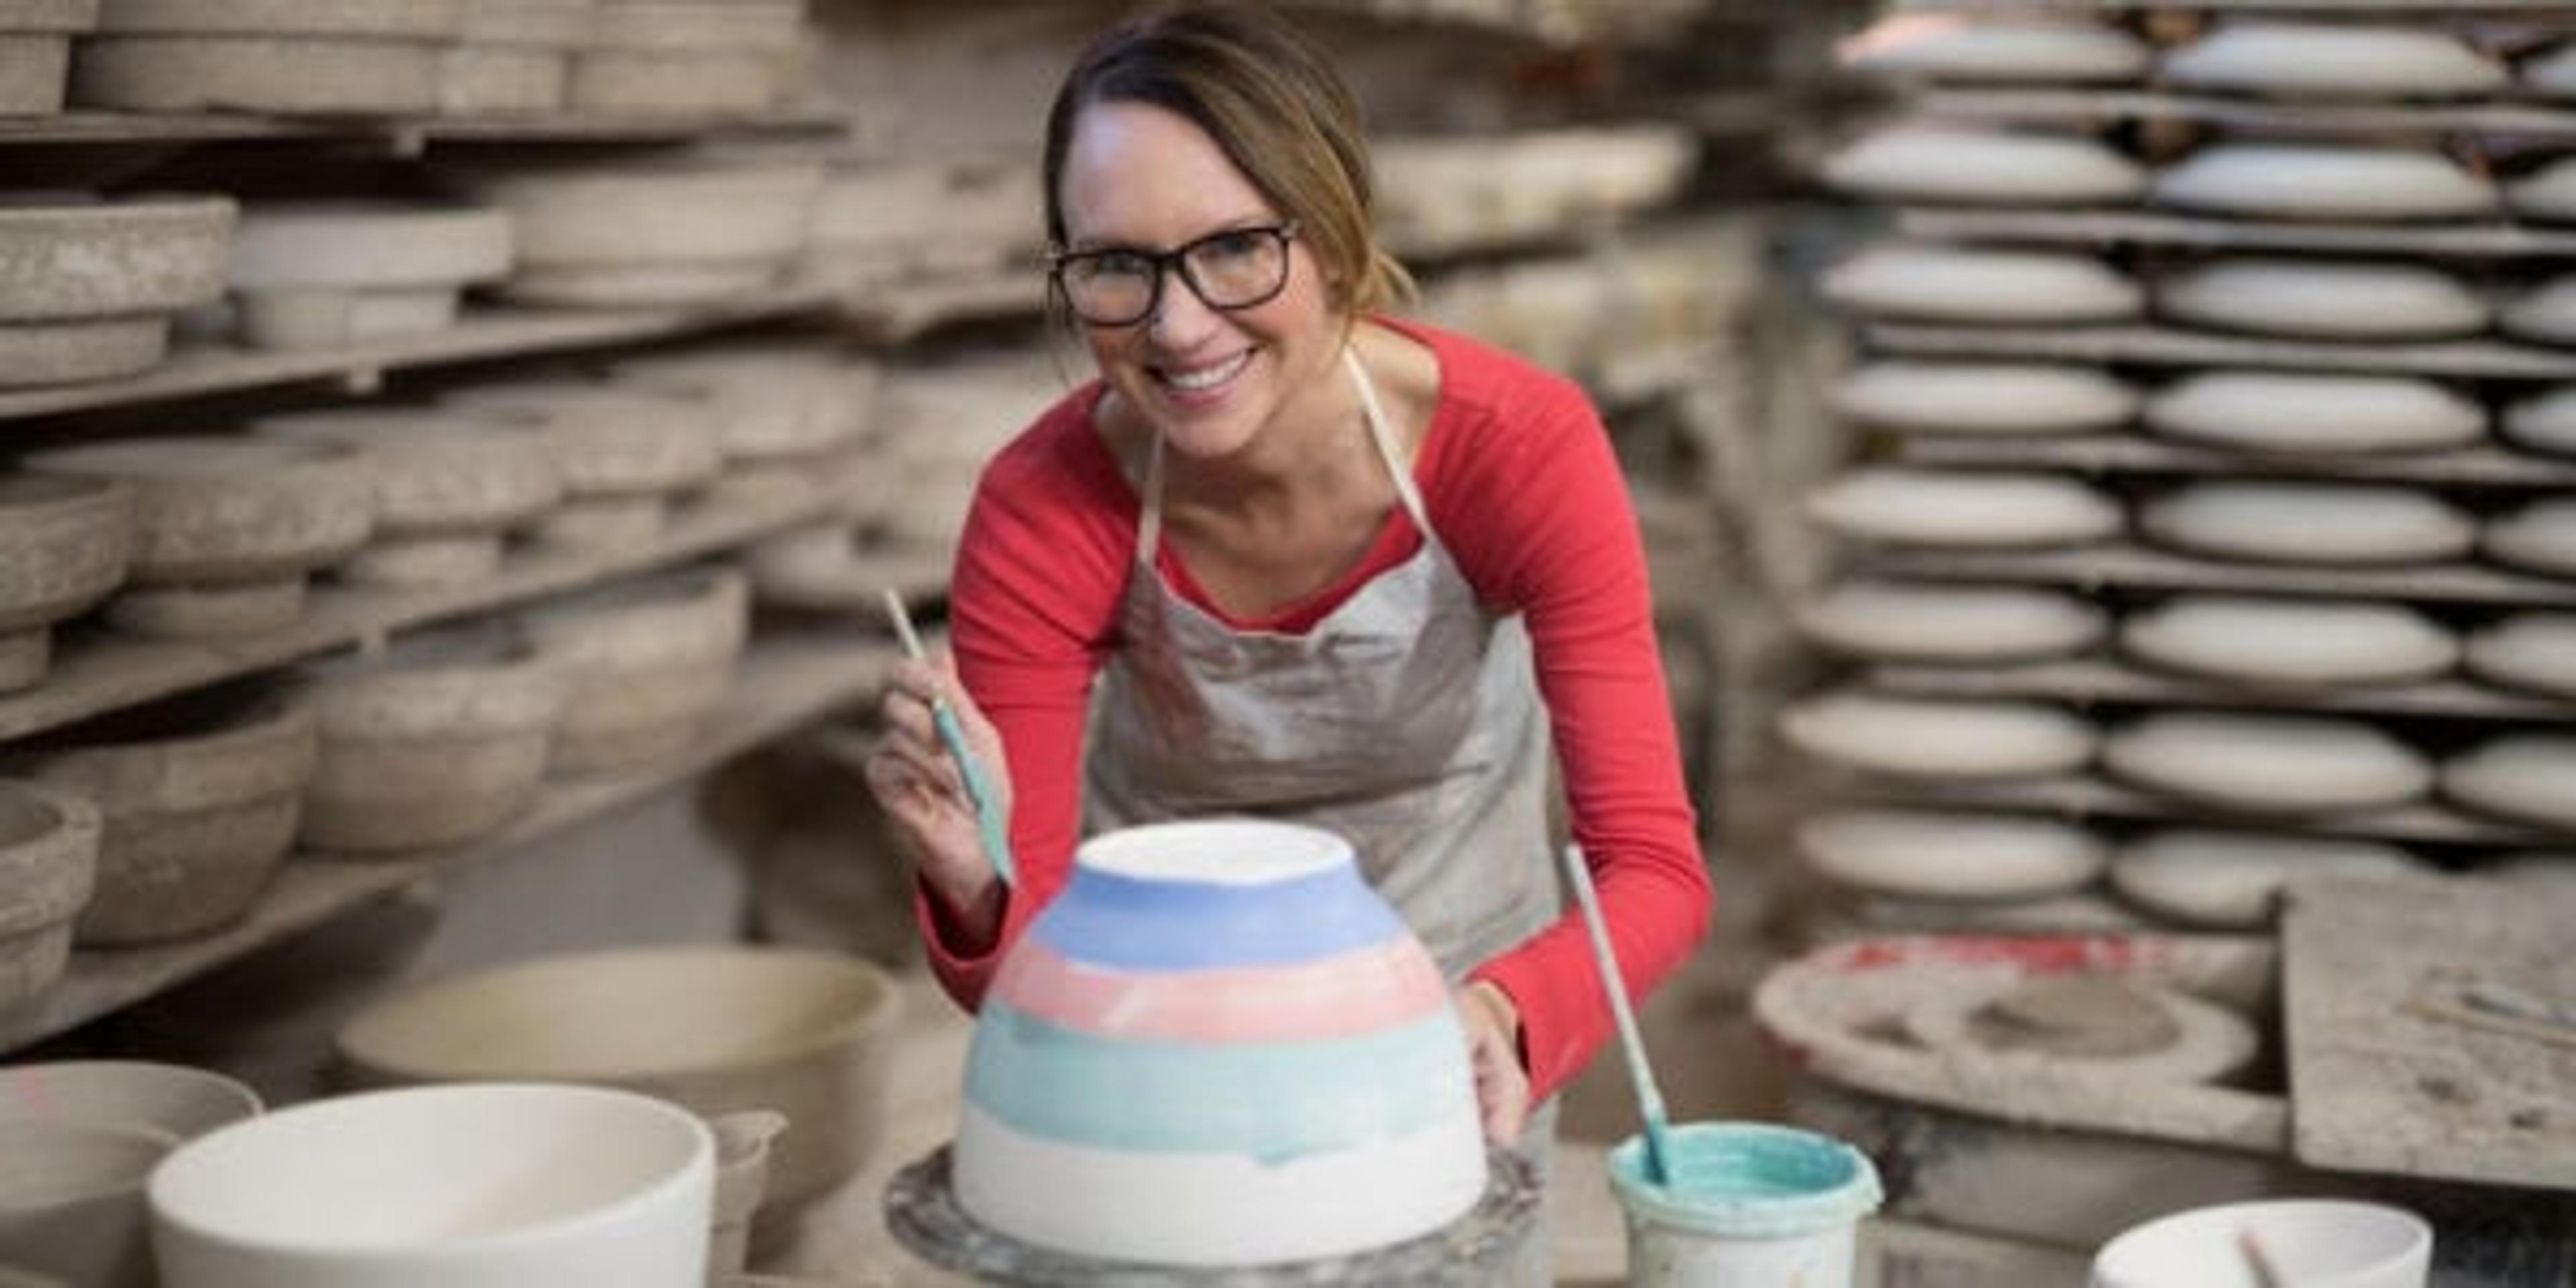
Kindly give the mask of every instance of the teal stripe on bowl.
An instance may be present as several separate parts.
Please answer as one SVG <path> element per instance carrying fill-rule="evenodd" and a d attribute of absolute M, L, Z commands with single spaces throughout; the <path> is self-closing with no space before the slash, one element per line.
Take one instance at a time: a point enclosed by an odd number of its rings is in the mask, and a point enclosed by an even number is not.
<path fill-rule="evenodd" d="M 1207 1046 L 1166 1041 L 1113 1041 L 1054 1025 L 988 998 L 981 1009 L 965 1082 L 968 1100 L 1022 1133 L 1072 1144 L 1126 1152 L 1248 1155 L 1266 1164 L 1405 1137 L 1460 1114 L 1474 1118 L 1474 1095 L 1460 1028 L 1448 1010 L 1422 1021 L 1360 1037 L 1302 1042 Z"/>

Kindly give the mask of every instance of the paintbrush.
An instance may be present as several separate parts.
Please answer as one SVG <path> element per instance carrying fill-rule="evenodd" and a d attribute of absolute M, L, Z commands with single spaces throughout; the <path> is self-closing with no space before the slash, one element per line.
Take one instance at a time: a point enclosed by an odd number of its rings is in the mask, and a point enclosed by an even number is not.
<path fill-rule="evenodd" d="M 1016 885 L 1016 874 L 1006 826 L 990 782 L 979 758 L 972 752 L 953 708 L 944 698 L 934 697 L 931 706 L 936 733 L 956 764 L 978 824 L 981 847 L 997 876 L 1005 886 Z M 899 593 L 889 587 L 884 590 L 885 604 L 906 654 L 915 661 L 926 661 L 926 654 Z"/>
<path fill-rule="evenodd" d="M 1654 1186 L 1667 1187 L 1674 1183 L 1673 1158 L 1665 1107 L 1650 1066 L 1639 1031 L 1625 992 L 1593 880 L 1578 847 L 1569 844 L 1563 851 L 1565 869 L 1582 911 L 1640 1107 L 1644 1128 L 1644 1179 Z"/>

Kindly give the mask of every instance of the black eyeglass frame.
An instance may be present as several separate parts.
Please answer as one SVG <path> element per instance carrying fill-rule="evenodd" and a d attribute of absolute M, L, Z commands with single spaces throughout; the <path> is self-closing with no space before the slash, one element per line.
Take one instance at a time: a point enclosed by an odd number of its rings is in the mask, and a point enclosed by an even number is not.
<path fill-rule="evenodd" d="M 1073 316 L 1087 325 L 1108 328 L 1123 328 L 1145 323 L 1159 311 L 1167 278 L 1177 276 L 1203 305 L 1215 312 L 1234 312 L 1257 307 L 1277 298 L 1285 289 L 1293 272 L 1293 259 L 1288 250 L 1300 230 L 1295 220 L 1272 224 L 1221 228 L 1163 252 L 1114 245 L 1076 252 L 1050 247 L 1044 256 L 1050 284 Z M 1282 262 L 1277 281 L 1257 298 L 1222 304 L 1212 301 L 1188 265 L 1189 255 L 1215 242 L 1245 235 L 1268 236 L 1276 241 Z M 1153 269 L 1143 307 L 1133 317 L 1106 321 L 1083 313 L 1063 277 L 1068 264 L 1111 255 L 1133 256 L 1147 262 Z"/>

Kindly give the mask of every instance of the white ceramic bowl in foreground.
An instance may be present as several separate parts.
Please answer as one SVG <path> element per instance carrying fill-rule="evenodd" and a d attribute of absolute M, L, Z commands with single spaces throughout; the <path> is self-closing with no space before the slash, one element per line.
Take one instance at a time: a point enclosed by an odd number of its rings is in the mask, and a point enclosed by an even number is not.
<path fill-rule="evenodd" d="M 2092 1288 L 2260 1288 L 2272 1281 L 2308 1288 L 2425 1288 L 2434 1236 L 2426 1221 L 2404 1209 L 2371 1203 L 2333 1200 L 2269 1200 L 2193 1209 L 2159 1218 L 2127 1231 L 2103 1247 L 2094 1259 Z M 2271 1267 L 2273 1280 L 2262 1279 L 2244 1244 L 2250 1235 Z"/>
<path fill-rule="evenodd" d="M 385 1091 L 319 1101 L 227 1127 L 180 1148 L 154 1172 L 147 1190 L 163 1288 L 677 1288 L 702 1285 L 713 1199 L 713 1139 L 700 1118 L 667 1102 L 616 1090 L 543 1084 L 473 1084 Z"/>

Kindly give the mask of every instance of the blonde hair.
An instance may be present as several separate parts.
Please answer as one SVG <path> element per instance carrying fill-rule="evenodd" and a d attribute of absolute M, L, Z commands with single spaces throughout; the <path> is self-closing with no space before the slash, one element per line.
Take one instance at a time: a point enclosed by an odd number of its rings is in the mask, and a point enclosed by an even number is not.
<path fill-rule="evenodd" d="M 1169 110 L 1202 128 L 1285 219 L 1322 265 L 1335 307 L 1350 317 L 1414 299 L 1411 275 L 1374 240 L 1370 160 L 1357 101 L 1322 51 L 1275 13 L 1251 3 L 1188 4 L 1119 25 L 1093 41 L 1066 75 L 1047 120 L 1043 169 L 1047 234 L 1058 247 L 1067 242 L 1059 191 L 1070 140 L 1082 110 L 1099 103 L 1142 103 Z"/>

